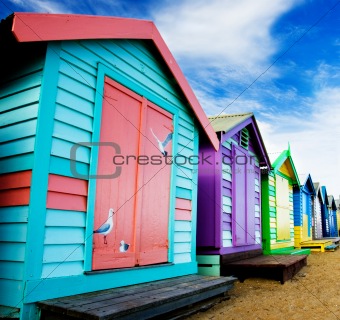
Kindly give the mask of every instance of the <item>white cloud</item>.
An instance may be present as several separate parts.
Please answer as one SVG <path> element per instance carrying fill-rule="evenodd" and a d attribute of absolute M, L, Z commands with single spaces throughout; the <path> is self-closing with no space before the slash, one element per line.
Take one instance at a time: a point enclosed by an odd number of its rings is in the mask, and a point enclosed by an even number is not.
<path fill-rule="evenodd" d="M 228 0 L 194 1 L 186 0 L 181 2 L 176 1 L 171 5 L 155 10 L 153 16 L 155 22 L 173 53 L 180 59 L 184 56 L 191 59 L 199 59 L 207 64 L 233 66 L 242 66 L 242 69 L 251 70 L 258 69 L 259 65 L 267 64 L 268 59 L 277 49 L 277 44 L 270 34 L 270 29 L 273 24 L 281 15 L 289 10 L 298 1 L 290 0 L 259 0 L 255 1 L 243 0 Z"/>
<path fill-rule="evenodd" d="M 67 10 L 67 5 L 64 5 L 63 3 L 51 0 L 50 1 L 38 0 L 9 0 L 16 5 L 21 7 L 26 11 L 38 12 L 57 13 L 62 13 L 69 12 L 68 8 Z"/>
<path fill-rule="evenodd" d="M 273 55 L 283 50 L 280 46 L 284 40 L 300 34 L 303 30 L 294 26 L 288 26 L 287 32 L 274 40 L 270 31 L 276 20 L 302 1 L 265 0 L 255 1 L 244 0 L 236 1 L 229 0 L 193 1 L 186 0 L 155 9 L 153 18 L 163 37 L 187 76 L 201 104 L 208 115 L 218 114 L 273 62 Z M 305 81 L 310 83 L 315 92 L 313 97 L 303 96 L 293 85 L 283 84 L 279 87 L 272 81 L 284 75 L 290 75 L 294 72 L 302 72 L 294 61 L 289 61 L 280 68 L 274 66 L 224 112 L 228 113 L 255 112 L 268 151 L 277 157 L 290 143 L 294 160 L 299 174 L 311 173 L 313 180 L 327 186 L 329 192 L 338 197 L 340 190 L 340 155 L 336 150 L 340 136 L 338 125 L 340 121 L 340 102 L 339 70 L 325 62 L 320 62 L 318 67 L 305 73 Z"/>
<path fill-rule="evenodd" d="M 314 182 L 319 182 L 327 188 L 329 194 L 333 194 L 337 199 L 340 193 L 340 154 L 339 150 L 340 130 L 340 110 L 339 106 L 340 96 L 340 87 L 327 87 L 316 93 L 315 98 L 311 103 L 309 117 L 302 113 L 299 117 L 295 115 L 272 115 L 265 120 L 258 121 L 261 132 L 268 152 L 278 156 L 279 152 L 287 148 L 288 142 L 291 144 L 292 156 L 298 173 L 302 174 L 306 174 L 310 173 Z"/>

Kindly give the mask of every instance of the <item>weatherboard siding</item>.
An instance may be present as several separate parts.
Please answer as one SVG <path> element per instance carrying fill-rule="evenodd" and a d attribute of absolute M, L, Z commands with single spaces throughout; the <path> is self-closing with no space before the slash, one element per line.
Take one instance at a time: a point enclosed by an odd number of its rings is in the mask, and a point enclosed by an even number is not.
<path fill-rule="evenodd" d="M 33 155 L 37 121 L 38 113 L 38 106 L 41 88 L 43 65 L 44 62 L 43 57 L 39 57 L 34 61 L 27 62 L 21 72 L 16 72 L 8 76 L 2 75 L 0 90 L 0 128 L 1 132 L 0 145 L 0 174 L 24 170 L 30 170 L 33 166 Z"/>
<path fill-rule="evenodd" d="M 298 186 L 294 187 L 294 192 L 293 196 L 294 200 L 294 215 L 295 237 L 295 247 L 300 247 L 300 242 L 310 240 L 312 239 L 311 229 L 312 223 L 312 213 L 313 209 L 311 195 L 312 197 L 313 192 L 308 185 L 304 185 L 304 186 L 300 188 Z"/>
<path fill-rule="evenodd" d="M 84 249 L 87 205 L 88 183 L 89 181 L 51 174 L 50 173 L 48 186 L 44 244 L 43 253 L 43 264 L 41 277 L 47 277 L 51 278 L 60 276 L 81 274 L 83 272 L 84 260 Z"/>
<path fill-rule="evenodd" d="M 321 200 L 319 194 L 317 194 L 317 195 L 314 199 L 314 204 L 313 208 L 314 214 L 313 236 L 313 239 L 317 239 L 322 238 L 322 225 L 321 206 Z"/>
<path fill-rule="evenodd" d="M 12 66 L 10 74 L 1 73 L 0 96 L 0 223 L 0 305 L 17 308 L 21 306 L 24 289 L 25 272 L 24 265 L 26 251 L 27 231 L 32 172 L 34 160 L 34 149 L 38 114 L 44 62 L 44 54 L 38 51 L 34 60 L 29 59 L 21 61 Z"/>
<path fill-rule="evenodd" d="M 234 165 L 222 165 L 222 180 L 230 180 L 230 184 L 225 185 L 225 181 L 221 182 L 224 187 L 222 193 L 223 213 L 223 223 L 222 228 L 223 232 L 222 243 L 222 247 L 232 247 L 233 249 L 222 250 L 222 252 L 230 252 L 242 250 L 252 250 L 257 248 L 261 248 L 262 244 L 261 233 L 260 204 L 261 195 L 260 194 L 260 170 L 256 152 L 254 148 L 253 135 L 249 136 L 248 146 L 247 150 L 241 147 L 239 143 L 240 139 L 240 130 L 239 132 L 222 144 L 222 157 L 224 156 L 232 158 L 232 145 L 238 146 L 245 152 L 246 160 L 244 160 L 247 164 L 243 166 L 246 171 L 246 179 L 247 183 L 252 185 L 251 190 L 253 190 L 252 194 L 248 195 L 247 206 L 253 206 L 253 208 L 247 207 L 248 212 L 246 218 L 246 225 L 239 226 L 245 231 L 247 244 L 245 245 L 237 246 L 233 241 L 233 224 L 237 223 L 233 217 L 232 198 L 236 188 L 233 184 L 235 183 L 235 179 L 233 179 L 231 167 Z M 230 200 L 230 209 L 223 204 L 228 197 Z M 231 215 L 224 209 L 231 210 Z M 229 215 L 229 219 L 224 216 Z M 242 159 L 238 162 L 243 163 Z M 235 158 L 233 161 L 237 161 Z"/>
<path fill-rule="evenodd" d="M 175 131 L 177 135 L 177 146 L 175 151 L 186 161 L 182 164 L 181 159 L 173 172 L 177 173 L 171 182 L 176 184 L 174 197 L 190 201 L 195 198 L 197 177 L 194 171 L 197 166 L 188 163 L 187 158 L 193 154 L 197 138 L 197 133 L 192 116 L 179 91 L 174 85 L 168 71 L 154 57 L 155 51 L 142 41 L 114 40 L 89 40 L 85 41 L 66 41 L 61 43 L 60 62 L 52 142 L 50 166 L 50 174 L 58 176 L 73 178 L 75 174 L 70 165 L 70 152 L 75 143 L 92 141 L 94 121 L 94 112 L 98 67 L 99 63 L 113 70 L 117 81 L 126 86 L 133 84 L 131 90 L 136 90 L 137 94 L 144 95 L 148 99 L 156 104 L 161 101 L 177 112 Z M 82 274 L 83 268 L 84 256 L 80 257 L 83 250 L 85 238 L 85 219 L 82 225 L 72 226 L 72 219 L 81 212 L 86 213 L 86 205 L 83 195 L 71 195 L 74 202 L 73 207 L 67 207 L 61 199 L 71 199 L 67 193 L 48 190 L 47 207 L 53 207 L 55 215 L 69 217 L 70 225 L 46 225 L 44 257 L 46 250 L 58 250 L 57 261 L 44 260 L 43 277 L 53 271 L 51 276 L 60 276 Z M 190 214 L 190 220 L 183 221 L 175 214 L 173 239 L 174 243 L 173 260 L 176 263 L 193 261 L 192 245 L 193 231 L 195 221 Z M 78 146 L 76 154 L 75 165 L 76 173 L 85 176 L 90 173 L 91 151 L 88 146 Z M 68 261 L 54 271 L 53 268 L 70 254 L 74 254 L 70 244 L 79 246 L 77 250 L 77 261 Z M 74 231 L 74 238 L 70 238 L 70 243 L 62 240 L 61 235 L 68 230 Z M 47 217 L 50 213 L 48 208 Z M 183 230 L 185 224 L 187 229 Z"/>
<path fill-rule="evenodd" d="M 22 281 L 24 277 L 25 244 L 26 240 L 28 213 L 29 209 L 28 206 L 13 206 L 9 207 L 1 207 L 0 210 L 0 273 L 0 305 L 4 305 L 12 307 L 16 307 L 18 303 L 22 298 L 24 286 Z M 11 295 L 7 293 L 11 291 Z"/>
<path fill-rule="evenodd" d="M 30 195 L 31 177 L 32 170 L 18 172 L 8 173 L 0 175 L 0 267 L 0 285 L 2 289 L 0 295 L 0 305 L 4 305 L 12 307 L 16 306 L 20 300 L 18 297 L 22 295 L 23 289 L 22 281 L 24 280 L 24 271 L 25 249 L 27 230 L 27 226 L 29 207 L 28 207 Z M 6 288 L 16 288 L 12 295 L 8 295 Z"/>
<path fill-rule="evenodd" d="M 249 136 L 249 148 L 247 150 L 239 146 L 239 132 L 221 143 L 220 151 L 216 152 L 208 146 L 200 146 L 200 155 L 210 156 L 210 160 L 211 164 L 200 165 L 198 206 L 200 211 L 198 225 L 198 254 L 213 253 L 226 254 L 241 251 L 258 249 L 262 247 L 261 226 L 261 189 L 260 191 L 261 180 L 260 169 L 257 157 L 254 150 L 254 137 Z M 247 158 L 247 162 L 253 161 L 244 165 L 246 186 L 244 186 L 251 194 L 247 195 L 247 204 L 246 202 L 247 214 L 245 224 L 238 223 L 239 230 L 247 243 L 240 245 L 235 244 L 235 218 L 236 214 L 234 206 L 234 199 L 237 186 L 236 184 L 238 174 L 233 153 L 235 146 L 242 150 Z M 237 193 L 244 195 L 246 190 L 241 189 Z M 220 190 L 221 194 L 216 190 Z M 213 245 L 216 249 L 212 249 Z"/>
<path fill-rule="evenodd" d="M 217 210 L 222 212 L 222 241 L 221 246 L 226 248 L 229 247 L 233 247 L 233 241 L 232 226 L 233 222 L 232 217 L 233 217 L 232 212 L 233 208 L 232 203 L 232 188 L 233 174 L 232 165 L 227 162 L 229 161 L 222 161 L 222 195 L 221 204 L 222 210 Z M 228 139 L 221 147 L 222 159 L 232 159 L 232 147 L 231 147 L 233 143 L 231 139 Z"/>
<path fill-rule="evenodd" d="M 276 182 L 276 176 L 272 170 L 271 172 L 266 175 L 262 176 L 262 221 L 263 227 L 262 231 L 263 239 L 263 247 L 264 251 L 268 254 L 271 250 L 287 248 L 294 246 L 294 221 L 293 198 L 293 188 L 289 181 L 288 187 L 289 203 L 289 228 L 290 240 L 278 240 L 278 230 L 279 226 L 277 220 L 277 205 Z"/>

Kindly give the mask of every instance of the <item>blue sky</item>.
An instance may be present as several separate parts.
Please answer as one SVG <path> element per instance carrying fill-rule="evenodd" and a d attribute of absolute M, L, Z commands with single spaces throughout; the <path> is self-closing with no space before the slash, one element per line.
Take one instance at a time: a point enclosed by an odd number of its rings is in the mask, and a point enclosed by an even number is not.
<path fill-rule="evenodd" d="M 340 154 L 339 150 L 340 130 L 340 9 L 339 0 L 208 0 L 171 0 L 97 0 L 71 1 L 13 0 L 0 0 L 0 19 L 16 11 L 87 14 L 119 16 L 153 20 L 191 85 L 202 106 L 208 115 L 227 113 L 254 112 L 259 124 L 268 151 L 273 159 L 290 143 L 293 157 L 297 170 L 301 174 L 311 173 L 312 179 L 326 185 L 328 192 L 339 198 L 340 190 Z"/>

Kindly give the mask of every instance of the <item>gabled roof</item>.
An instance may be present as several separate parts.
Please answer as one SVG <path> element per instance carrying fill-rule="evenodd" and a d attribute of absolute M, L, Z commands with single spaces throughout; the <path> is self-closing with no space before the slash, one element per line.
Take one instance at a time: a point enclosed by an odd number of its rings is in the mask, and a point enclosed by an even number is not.
<path fill-rule="evenodd" d="M 313 180 L 312 182 L 311 175 L 309 174 L 298 174 L 298 176 L 300 183 L 301 188 L 304 188 L 304 190 L 309 192 L 313 195 L 315 196 L 316 195 L 316 191 L 314 187 Z"/>
<path fill-rule="evenodd" d="M 273 168 L 274 173 L 277 173 L 284 164 L 286 163 L 289 165 L 292 175 L 292 177 L 293 183 L 298 185 L 299 186 L 300 186 L 300 182 L 299 179 L 293 160 L 292 160 L 290 147 L 288 144 L 288 149 L 283 151 L 282 152 L 272 165 L 272 170 Z"/>
<path fill-rule="evenodd" d="M 336 210 L 337 208 L 334 197 L 333 195 L 329 195 L 328 198 L 329 207 L 333 208 L 332 209 L 332 210 Z"/>
<path fill-rule="evenodd" d="M 324 197 L 321 187 L 320 183 L 318 182 L 314 183 L 313 183 L 315 191 L 316 191 L 316 197 L 319 193 L 321 198 L 321 200 L 323 204 L 325 200 Z"/>
<path fill-rule="evenodd" d="M 218 150 L 219 146 L 219 141 L 206 115 L 178 65 L 153 22 L 145 20 L 122 18 L 112 17 L 81 15 L 59 14 L 23 13 L 14 13 L 12 27 L 12 31 L 18 42 L 35 42 L 65 40 L 96 39 L 130 39 L 151 40 L 158 50 L 184 94 L 202 127 L 215 149 Z"/>
<path fill-rule="evenodd" d="M 327 191 L 325 186 L 322 186 L 321 189 L 324 200 L 324 205 L 325 203 L 328 207 L 329 203 L 328 198 Z"/>
<path fill-rule="evenodd" d="M 260 157 L 259 162 L 261 167 L 267 166 L 266 167 L 270 168 L 270 162 L 263 140 L 255 118 L 254 113 L 246 113 L 242 114 L 224 114 L 217 116 L 210 116 L 209 119 L 213 128 L 217 132 L 224 132 L 223 141 L 228 139 L 241 130 L 247 126 L 250 130 L 252 135 L 256 138 L 254 142 L 260 153 Z"/>
<path fill-rule="evenodd" d="M 339 208 L 340 204 L 340 199 L 336 199 L 338 200 L 335 200 L 336 207 Z"/>

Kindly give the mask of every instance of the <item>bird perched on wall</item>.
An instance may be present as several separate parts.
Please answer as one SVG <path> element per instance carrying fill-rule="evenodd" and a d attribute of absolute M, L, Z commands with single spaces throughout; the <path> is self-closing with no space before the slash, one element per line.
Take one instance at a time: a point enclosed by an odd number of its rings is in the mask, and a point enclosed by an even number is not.
<path fill-rule="evenodd" d="M 163 155 L 163 156 L 167 156 L 168 152 L 164 150 L 166 149 L 165 148 L 170 141 L 172 140 L 173 132 L 173 126 L 170 128 L 164 125 L 164 127 L 165 127 L 171 131 L 167 136 L 163 142 L 158 139 L 158 138 L 153 131 L 151 127 L 150 129 L 158 144 L 158 147 L 160 151 Z"/>
<path fill-rule="evenodd" d="M 109 210 L 108 217 L 105 223 L 104 223 L 96 230 L 93 232 L 100 234 L 104 236 L 104 244 L 107 244 L 106 236 L 110 233 L 113 228 L 113 219 L 114 211 L 111 207 Z"/>
<path fill-rule="evenodd" d="M 126 241 L 123 240 L 121 241 L 120 242 L 120 246 L 119 251 L 122 252 L 126 252 L 128 249 L 130 245 L 124 242 Z"/>

